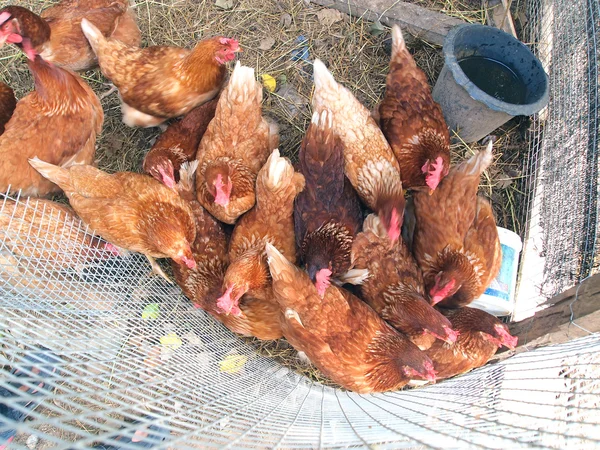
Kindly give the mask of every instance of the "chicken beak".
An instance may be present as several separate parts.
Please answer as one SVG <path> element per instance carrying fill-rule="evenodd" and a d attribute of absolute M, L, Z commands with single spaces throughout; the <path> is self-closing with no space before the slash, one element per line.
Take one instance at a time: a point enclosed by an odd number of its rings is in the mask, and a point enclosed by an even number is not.
<path fill-rule="evenodd" d="M 433 195 L 434 191 L 433 189 L 429 189 L 428 191 L 428 195 L 430 196 Z"/>

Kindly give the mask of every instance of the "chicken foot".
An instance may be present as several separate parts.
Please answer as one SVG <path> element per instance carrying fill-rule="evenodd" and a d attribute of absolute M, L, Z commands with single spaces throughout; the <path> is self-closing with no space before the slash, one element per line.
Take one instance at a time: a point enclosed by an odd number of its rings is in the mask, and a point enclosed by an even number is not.
<path fill-rule="evenodd" d="M 102 100 L 107 97 L 109 96 L 116 91 L 118 91 L 118 88 L 112 83 L 103 83 L 103 85 L 110 87 L 109 90 L 103 93 L 99 96 L 99 99 Z"/>
<path fill-rule="evenodd" d="M 174 284 L 172 280 L 168 277 L 159 265 L 154 258 L 148 255 L 145 255 L 150 263 L 152 267 L 151 275 L 153 273 L 160 276 L 166 280 L 169 284 Z"/>

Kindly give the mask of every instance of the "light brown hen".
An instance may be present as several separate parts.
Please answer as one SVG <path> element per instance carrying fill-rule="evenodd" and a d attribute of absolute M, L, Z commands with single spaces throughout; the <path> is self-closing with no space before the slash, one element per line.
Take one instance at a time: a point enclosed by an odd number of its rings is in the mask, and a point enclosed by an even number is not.
<path fill-rule="evenodd" d="M 216 303 L 222 312 L 235 315 L 244 314 L 239 305 L 241 300 L 246 303 L 251 299 L 261 302 L 263 316 L 257 315 L 259 319 L 272 326 L 272 332 L 267 339 L 274 339 L 282 336 L 279 324 L 279 309 L 273 298 L 269 273 L 266 261 L 265 243 L 270 242 L 282 251 L 291 261 L 296 261 L 296 253 L 294 233 L 293 210 L 294 199 L 304 187 L 304 176 L 295 172 L 289 160 L 279 156 L 279 151 L 275 149 L 258 175 L 256 185 L 257 201 L 255 207 L 241 218 L 236 225 L 231 239 L 229 251 L 230 264 L 225 275 L 223 286 L 224 293 Z"/>
<path fill-rule="evenodd" d="M 269 156 L 270 152 L 278 146 L 278 134 L 277 127 L 262 116 L 262 86 L 254 79 L 254 69 L 243 66 L 238 62 L 227 85 L 220 96 L 214 118 L 210 123 L 200 144 L 196 157 L 200 163 L 197 173 L 196 185 L 198 200 L 210 213 L 222 222 L 233 224 L 238 217 L 253 207 L 255 200 L 255 183 L 257 174 Z"/>
<path fill-rule="evenodd" d="M 60 67 L 75 71 L 84 71 L 94 68 L 97 64 L 97 59 L 81 29 L 81 22 L 84 17 L 97 27 L 105 37 L 111 37 L 131 46 L 138 47 L 141 42 L 141 34 L 136 22 L 135 14 L 129 6 L 129 0 L 64 0 L 46 9 L 39 15 L 23 7 L 11 5 L 0 10 L 0 43 L 13 43 L 18 45 L 31 60 L 38 54 L 44 59 Z"/>
<path fill-rule="evenodd" d="M 488 201 L 477 196 L 480 175 L 492 162 L 492 145 L 491 141 L 486 148 L 460 164 L 453 167 L 432 195 L 425 192 L 415 192 L 414 198 L 414 234 L 412 238 L 414 255 L 422 270 L 426 289 L 433 305 L 440 302 L 440 306 L 456 308 L 466 305 L 483 294 L 489 285 L 499 272 L 501 264 L 501 248 L 492 208 Z M 412 208 L 407 208 L 407 217 L 412 213 Z M 408 218 L 406 222 L 412 222 L 413 218 Z"/>
<path fill-rule="evenodd" d="M 0 139 L 0 191 L 5 192 L 10 184 L 12 191 L 22 190 L 22 195 L 33 196 L 46 196 L 59 192 L 60 188 L 42 176 L 28 164 L 28 158 L 37 157 L 52 164 L 67 168 L 74 165 L 94 163 L 96 138 L 102 127 L 104 117 L 101 105 L 96 95 L 91 89 L 78 75 L 47 62 L 38 56 L 33 60 L 28 60 L 29 67 L 34 77 L 35 90 L 20 100 Z"/>
<path fill-rule="evenodd" d="M 411 379 L 426 380 L 436 380 L 431 360 L 406 337 L 389 326 L 367 305 L 347 291 L 336 286 L 330 286 L 322 299 L 306 273 L 296 267 L 272 245 L 267 244 L 266 249 L 275 298 L 283 313 L 282 328 L 285 338 L 299 351 L 304 352 L 310 361 L 325 375 L 343 387 L 359 393 L 379 392 L 398 389 L 407 384 Z"/>
<path fill-rule="evenodd" d="M 153 258 L 170 258 L 179 264 L 183 264 L 193 269 L 196 265 L 190 246 L 195 240 L 196 233 L 193 215 L 189 204 L 180 197 L 178 193 L 149 176 L 127 172 L 108 174 L 89 165 L 76 165 L 66 169 L 36 159 L 30 160 L 30 164 L 45 177 L 57 184 L 64 190 L 73 208 L 80 218 L 104 239 L 118 247 L 142 253 L 149 259 L 154 271 L 170 281 Z"/>
<path fill-rule="evenodd" d="M 83 31 L 96 55 L 103 74 L 112 81 L 119 90 L 122 103 L 123 121 L 126 125 L 148 127 L 156 126 L 171 118 L 186 114 L 194 108 L 213 99 L 220 91 L 226 75 L 226 62 L 233 60 L 240 47 L 236 40 L 223 37 L 215 37 L 201 41 L 191 50 L 177 47 L 155 46 L 140 48 L 128 45 L 114 38 L 105 38 L 101 31 L 89 21 L 82 19 L 81 26 Z"/>

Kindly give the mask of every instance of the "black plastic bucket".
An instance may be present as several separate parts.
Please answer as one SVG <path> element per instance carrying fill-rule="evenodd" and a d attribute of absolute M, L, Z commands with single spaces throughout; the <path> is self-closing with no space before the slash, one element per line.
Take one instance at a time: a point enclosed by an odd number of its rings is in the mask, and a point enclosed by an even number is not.
<path fill-rule="evenodd" d="M 457 132 L 461 139 L 468 143 L 478 141 L 515 116 L 520 115 L 529 116 L 541 110 L 548 102 L 548 77 L 539 61 L 523 43 L 501 30 L 487 26 L 475 24 L 467 24 L 454 27 L 446 37 L 443 48 L 445 63 L 433 91 L 433 98 L 441 105 L 448 127 Z M 494 96 L 487 93 L 475 84 L 459 65 L 469 59 L 476 62 L 484 59 L 502 65 L 519 80 L 519 85 L 509 86 L 498 86 Z M 515 86 L 519 88 L 520 101 L 512 103 L 499 99 L 513 97 Z M 481 72 L 477 81 L 481 85 Z M 487 82 L 493 82 L 494 78 L 490 78 Z M 502 88 L 512 92 L 502 92 Z"/>

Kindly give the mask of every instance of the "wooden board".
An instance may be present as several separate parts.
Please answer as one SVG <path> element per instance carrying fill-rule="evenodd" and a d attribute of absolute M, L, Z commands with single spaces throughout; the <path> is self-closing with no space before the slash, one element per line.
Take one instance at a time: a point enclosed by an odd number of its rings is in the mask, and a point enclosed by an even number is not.
<path fill-rule="evenodd" d="M 487 25 L 498 28 L 512 35 L 517 39 L 517 36 L 514 24 L 510 10 L 510 6 L 506 0 L 482 0 L 482 7 L 487 10 Z"/>
<path fill-rule="evenodd" d="M 548 307 L 540 311 L 530 318 L 509 325 L 512 335 L 519 337 L 519 345 L 516 352 L 528 351 L 537 347 L 567 342 L 574 339 L 587 336 L 591 333 L 600 332 L 600 273 L 587 279 L 580 284 L 579 288 L 575 287 L 551 299 L 546 303 Z M 506 356 L 512 352 L 504 352 Z M 497 355 L 502 358 L 501 353 Z"/>
<path fill-rule="evenodd" d="M 384 24 L 390 26 L 396 24 L 412 35 L 429 43 L 441 46 L 447 33 L 456 25 L 464 24 L 464 21 L 406 2 L 394 2 L 387 0 L 310 0 L 314 3 L 329 8 L 333 8 L 350 15 L 372 21 L 380 20 Z"/>

